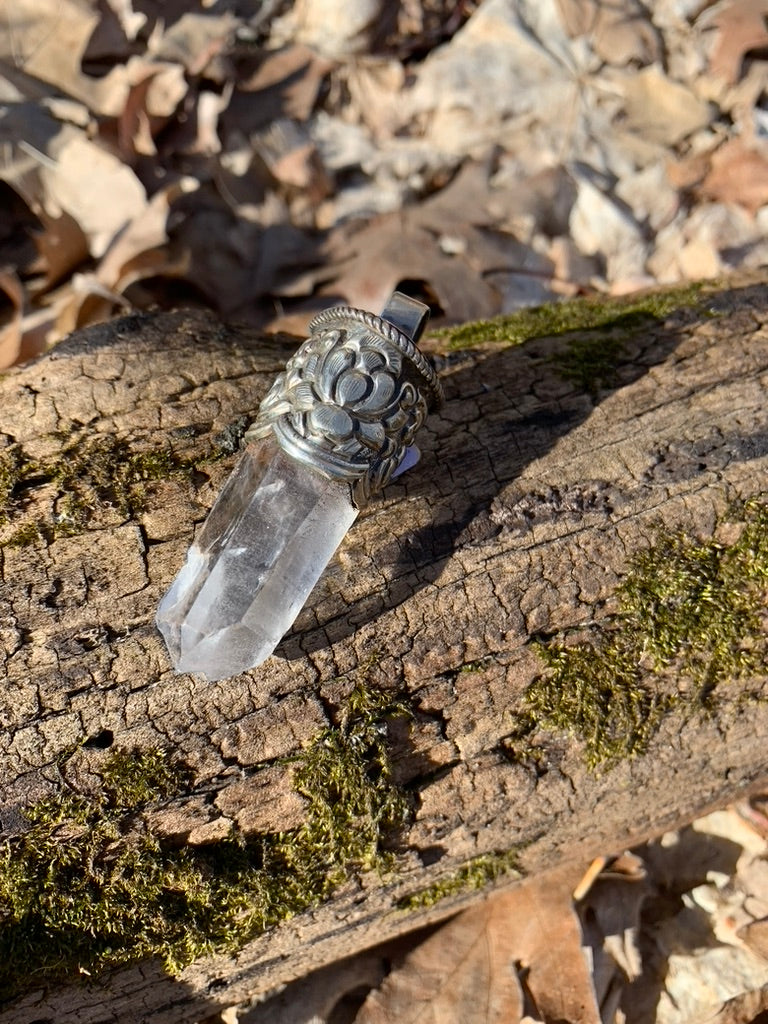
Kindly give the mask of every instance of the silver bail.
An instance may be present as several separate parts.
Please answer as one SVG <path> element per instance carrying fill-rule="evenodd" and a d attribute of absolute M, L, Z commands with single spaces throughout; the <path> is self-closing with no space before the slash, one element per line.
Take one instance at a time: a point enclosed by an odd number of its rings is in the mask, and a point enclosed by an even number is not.
<path fill-rule="evenodd" d="M 430 311 L 427 305 L 404 294 L 396 291 L 391 296 L 381 314 L 381 318 L 391 324 L 417 344 L 429 319 Z"/>

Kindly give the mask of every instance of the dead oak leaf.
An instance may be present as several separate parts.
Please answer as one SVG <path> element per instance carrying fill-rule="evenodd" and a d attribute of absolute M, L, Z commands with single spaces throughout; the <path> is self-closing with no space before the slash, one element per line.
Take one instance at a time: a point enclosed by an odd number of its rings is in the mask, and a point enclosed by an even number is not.
<path fill-rule="evenodd" d="M 579 904 L 579 915 L 582 923 L 583 941 L 590 954 L 592 969 L 592 980 L 604 1021 L 614 1020 L 628 983 L 641 976 L 642 962 L 637 942 L 640 929 L 640 910 L 648 894 L 645 882 L 647 872 L 641 859 L 632 853 L 625 853 L 616 858 L 600 859 L 605 861 L 602 869 Z"/>
<path fill-rule="evenodd" d="M 106 320 L 118 309 L 127 310 L 131 306 L 122 294 L 131 286 L 148 278 L 160 277 L 168 279 L 185 277 L 189 271 L 188 253 L 172 254 L 168 250 L 167 220 L 170 207 L 180 196 L 196 189 L 196 182 L 185 178 L 157 192 L 141 211 L 113 241 L 93 272 L 74 275 L 65 301 L 58 305 L 54 322 L 49 329 L 49 343 L 80 327 Z"/>
<path fill-rule="evenodd" d="M 99 13 L 96 6 L 72 0 L 14 0 L 6 31 L 0 34 L 0 57 L 32 77 L 53 86 L 66 95 L 80 100 L 95 112 L 108 115 L 118 113 L 122 104 L 124 67 L 118 64 L 105 77 L 97 79 L 82 73 L 82 58 L 88 44 L 99 23 Z"/>
<path fill-rule="evenodd" d="M 330 293 L 341 294 L 350 305 L 360 308 L 381 309 L 390 295 L 403 280 L 423 281 L 435 295 L 439 304 L 452 320 L 461 321 L 481 318 L 499 312 L 500 296 L 468 265 L 464 254 L 445 252 L 441 249 L 439 237 L 418 221 L 413 211 L 377 216 L 363 228 L 355 231 L 346 225 L 333 231 L 329 243 L 331 249 L 338 247 L 336 277 L 324 290 Z"/>
<path fill-rule="evenodd" d="M 41 160 L 39 199 L 50 216 L 60 216 L 64 211 L 73 217 L 87 238 L 91 255 L 101 257 L 117 234 L 140 215 L 148 205 L 145 189 L 132 169 L 106 150 L 89 139 L 78 129 L 65 125 L 57 137 L 50 142 L 46 159 Z"/>
<path fill-rule="evenodd" d="M 0 292 L 3 298 L 9 300 L 11 308 L 10 315 L 4 323 L 0 324 L 0 369 L 4 369 L 12 365 L 21 358 L 25 358 L 22 348 L 22 318 L 24 299 L 23 289 L 20 280 L 14 271 L 9 268 L 0 268 Z M 31 355 L 36 353 L 27 353 Z"/>
<path fill-rule="evenodd" d="M 667 76 L 658 65 L 651 65 L 639 71 L 633 71 L 619 79 L 626 101 L 625 115 L 627 126 L 652 142 L 667 146 L 674 146 L 693 133 L 708 124 L 712 116 L 709 104 L 697 97 L 691 89 Z"/>
<path fill-rule="evenodd" d="M 569 864 L 524 884 L 504 895 L 509 897 L 507 928 L 513 930 L 516 938 L 516 959 L 525 974 L 526 988 L 540 1018 L 547 1023 L 567 1021 L 571 1024 L 601 1024 L 592 977 L 582 947 L 582 933 L 579 920 L 573 906 L 571 894 L 583 871 Z"/>
<path fill-rule="evenodd" d="M 154 34 L 152 38 L 152 48 L 153 56 L 174 65 L 181 65 L 191 76 L 199 76 L 204 73 L 207 78 L 223 82 L 227 75 L 226 65 L 216 66 L 217 60 L 227 48 L 237 28 L 237 20 L 230 11 L 217 14 L 212 11 L 195 12 L 187 11 L 176 20 Z"/>
<path fill-rule="evenodd" d="M 527 881 L 508 892 L 499 893 L 453 919 L 414 950 L 365 1001 L 354 1024 L 519 1024 L 525 1009 L 544 1021 L 574 1024 L 601 1024 L 590 972 L 582 948 L 581 928 L 573 907 L 571 893 L 582 872 L 569 865 Z M 524 1007 L 523 984 L 528 1005 Z"/>
<path fill-rule="evenodd" d="M 423 281 L 450 321 L 460 322 L 492 316 L 501 311 L 502 296 L 491 282 L 492 276 L 516 273 L 548 281 L 554 272 L 552 262 L 510 234 L 495 228 L 503 214 L 505 199 L 504 190 L 488 190 L 488 165 L 468 162 L 448 186 L 423 202 L 393 213 L 377 215 L 362 227 L 344 222 L 331 232 L 328 243 L 331 262 L 335 267 L 335 277 L 322 291 L 343 295 L 349 304 L 363 308 L 382 308 L 392 291 L 404 280 Z"/>
<path fill-rule="evenodd" d="M 731 0 L 731 2 L 718 9 L 714 22 L 718 29 L 717 39 L 710 60 L 710 71 L 730 84 L 735 84 L 741 76 L 744 58 L 749 52 L 761 49 L 768 45 L 768 0 Z"/>
<path fill-rule="evenodd" d="M 592 0 L 557 0 L 563 26 L 571 38 L 587 36 L 596 53 L 607 63 L 622 66 L 630 63 L 649 64 L 662 57 L 662 48 L 659 33 L 649 16 L 647 9 L 637 0 L 622 0 L 608 4 Z"/>
<path fill-rule="evenodd" d="M 742 926 L 738 932 L 738 936 L 747 946 L 752 952 L 768 961 L 768 918 L 764 918 Z"/>
<path fill-rule="evenodd" d="M 51 216 L 40 204 L 36 210 L 41 229 L 33 231 L 33 237 L 39 256 L 28 269 L 31 273 L 41 275 L 28 284 L 31 294 L 44 293 L 68 275 L 80 264 L 85 261 L 88 255 L 88 241 L 76 219 L 64 210 L 59 216 Z"/>
<path fill-rule="evenodd" d="M 264 127 L 280 117 L 287 117 L 302 122 L 309 118 L 316 104 L 325 79 L 332 66 L 331 62 L 303 46 L 295 45 L 258 55 L 251 67 L 244 61 L 239 69 L 238 80 L 228 108 L 222 116 L 225 137 L 229 134 L 247 135 Z"/>
<path fill-rule="evenodd" d="M 753 214 L 768 202 L 768 150 L 757 143 L 752 145 L 740 138 L 732 138 L 725 143 L 712 155 L 710 168 L 697 190 L 701 197 L 718 202 L 739 204 Z"/>
<path fill-rule="evenodd" d="M 461 914 L 422 943 L 406 957 L 404 963 L 387 977 L 380 988 L 370 993 L 357 1016 L 355 1024 L 492 1024 L 514 1024 L 520 1020 L 523 1010 L 523 995 L 514 969 L 515 951 L 506 897 L 502 894 Z"/>

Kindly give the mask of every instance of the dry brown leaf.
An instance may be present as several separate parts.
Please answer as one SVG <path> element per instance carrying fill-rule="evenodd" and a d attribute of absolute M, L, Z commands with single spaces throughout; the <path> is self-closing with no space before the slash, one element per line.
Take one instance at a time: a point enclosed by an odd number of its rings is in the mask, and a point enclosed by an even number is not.
<path fill-rule="evenodd" d="M 125 67 L 117 65 L 102 79 L 83 74 L 81 63 L 83 54 L 100 20 L 97 6 L 71 0 L 14 0 L 11 8 L 13 15 L 7 22 L 7 31 L 0 33 L 0 56 L 27 74 L 53 86 L 69 96 L 80 100 L 97 113 L 113 116 L 120 112 L 125 92 Z"/>
<path fill-rule="evenodd" d="M 168 240 L 167 221 L 170 207 L 180 197 L 197 189 L 197 182 L 189 178 L 184 178 L 155 194 L 139 216 L 135 218 L 117 238 L 104 255 L 95 272 L 94 279 L 102 288 L 122 292 L 130 285 L 143 278 L 165 272 L 177 277 L 186 264 L 171 258 L 162 248 Z"/>
<path fill-rule="evenodd" d="M 715 20 L 718 31 L 717 39 L 710 61 L 710 71 L 730 84 L 736 83 L 741 76 L 744 57 L 751 51 L 757 51 L 768 45 L 768 26 L 765 21 L 768 16 L 768 0 L 732 0 L 718 10 Z"/>
<path fill-rule="evenodd" d="M 223 117 L 229 129 L 245 133 L 255 130 L 280 117 L 289 117 L 299 121 L 307 120 L 315 107 L 322 84 L 332 66 L 331 62 L 304 46 L 295 45 L 261 55 L 252 73 L 241 78 L 234 93 L 229 109 Z M 253 93 L 259 93 L 257 100 Z"/>
<path fill-rule="evenodd" d="M 169 206 L 181 195 L 197 185 L 190 179 L 183 179 L 155 194 L 140 215 L 130 222 L 110 246 L 93 272 L 75 274 L 67 286 L 52 297 L 48 310 L 24 320 L 25 340 L 28 332 L 42 344 L 51 345 L 77 328 L 106 320 L 117 311 L 124 312 L 130 309 L 132 304 L 122 295 L 130 286 L 149 278 L 161 277 L 175 279 L 186 277 L 190 262 L 185 252 L 171 254 L 166 246 L 168 239 L 166 228 Z"/>
<path fill-rule="evenodd" d="M 647 877 L 647 871 L 643 859 L 630 851 L 626 851 L 621 854 L 607 860 L 605 867 L 601 873 L 602 881 L 607 879 L 638 883 L 644 882 Z"/>
<path fill-rule="evenodd" d="M 198 94 L 196 108 L 196 135 L 192 144 L 185 148 L 185 153 L 197 153 L 209 156 L 221 152 L 222 146 L 218 129 L 220 116 L 227 107 L 231 98 L 234 83 L 228 82 L 223 88 L 221 94 L 208 90 L 203 90 Z"/>
<path fill-rule="evenodd" d="M 710 170 L 713 149 L 705 152 L 693 154 L 680 160 L 669 160 L 666 165 L 666 174 L 671 184 L 678 189 L 689 189 L 703 180 Z"/>
<path fill-rule="evenodd" d="M 130 87 L 124 107 L 116 121 L 117 140 L 122 158 L 127 162 L 131 162 L 136 155 L 155 156 L 156 150 L 150 120 L 147 111 L 147 94 L 153 78 L 149 75 L 140 82 Z"/>
<path fill-rule="evenodd" d="M 156 152 L 154 138 L 173 114 L 189 90 L 181 66 L 170 64 L 150 63 L 140 58 L 133 58 L 126 66 L 127 78 L 123 105 L 116 119 L 117 138 L 125 161 L 131 161 L 136 154 L 153 156 Z"/>
<path fill-rule="evenodd" d="M 647 9 L 637 0 L 621 0 L 609 4 L 596 0 L 557 0 L 564 27 L 572 38 L 588 36 L 593 47 L 603 60 L 611 64 L 623 66 L 631 62 L 646 64 L 659 59 L 663 53 L 659 34 L 648 15 Z"/>
<path fill-rule="evenodd" d="M 523 1012 L 523 996 L 515 971 L 516 945 L 506 895 L 500 895 L 462 913 L 418 946 L 405 959 L 384 981 L 380 988 L 370 993 L 355 1019 L 355 1024 L 497 1024 L 517 1024 Z"/>
<path fill-rule="evenodd" d="M 118 294 L 110 291 L 98 282 L 92 274 L 74 274 L 67 291 L 65 299 L 55 306 L 55 319 L 48 326 L 48 343 L 52 344 L 79 328 L 108 320 L 114 315 L 116 310 L 126 313 L 130 311 L 130 304 Z"/>
<path fill-rule="evenodd" d="M 24 300 L 23 287 L 16 273 L 11 268 L 2 268 L 0 272 L 0 291 L 10 301 L 11 307 L 10 318 L 0 326 L 0 369 L 4 369 L 14 364 L 21 358 L 28 358 L 32 353 L 22 354 L 22 316 Z"/>
<path fill-rule="evenodd" d="M 571 236 L 582 253 L 601 257 L 605 262 L 605 276 L 616 291 L 620 285 L 629 291 L 652 283 L 646 275 L 646 263 L 649 247 L 643 231 L 629 209 L 615 199 L 611 190 L 600 188 L 588 173 L 579 172 L 575 174 L 578 193 L 570 217 L 570 230 Z"/>
<path fill-rule="evenodd" d="M 22 353 L 18 361 L 22 361 L 26 358 L 32 358 L 44 352 L 67 332 L 57 329 L 57 320 L 70 301 L 71 288 L 67 286 L 66 290 L 61 290 L 52 298 L 46 297 L 44 306 L 31 310 L 24 315 L 22 321 L 22 334 L 23 338 Z"/>
<path fill-rule="evenodd" d="M 667 146 L 673 146 L 707 124 L 713 116 L 713 109 L 686 86 L 669 78 L 658 65 L 653 65 L 623 76 L 622 83 L 626 104 L 625 110 L 628 127 L 651 141 Z"/>
<path fill-rule="evenodd" d="M 627 984 L 640 976 L 642 964 L 637 942 L 640 929 L 640 910 L 649 892 L 644 884 L 647 874 L 642 860 L 634 854 L 626 852 L 615 858 L 609 858 L 578 907 L 583 929 L 584 941 L 590 952 L 592 967 L 592 977 L 603 1021 L 613 1021 Z"/>
<path fill-rule="evenodd" d="M 768 838 L 768 794 L 758 794 L 737 805 L 737 811 L 746 822 L 763 838 Z"/>
<path fill-rule="evenodd" d="M 42 275 L 28 284 L 31 294 L 37 294 L 47 291 L 69 274 L 88 257 L 88 246 L 87 239 L 76 220 L 68 212 L 63 212 L 57 217 L 52 217 L 44 209 L 38 208 L 37 213 L 41 226 L 40 231 L 34 231 L 33 236 L 38 252 L 38 258 L 29 269 L 31 273 Z"/>
<path fill-rule="evenodd" d="M 600 1024 L 600 1018 L 589 970 L 581 946 L 581 929 L 572 905 L 571 892 L 583 871 L 568 866 L 527 881 L 508 892 L 500 893 L 455 918 L 409 954 L 377 991 L 369 995 L 354 1024 L 407 1024 L 411 1022 L 443 1024 L 518 1024 L 524 1011 L 521 990 L 515 976 L 516 971 L 525 985 L 526 995 L 541 1020 L 549 1023 Z"/>
<path fill-rule="evenodd" d="M 227 46 L 237 26 L 237 20 L 231 12 L 220 13 L 187 11 L 157 34 L 156 41 L 152 48 L 153 55 L 159 59 L 183 66 L 191 76 L 200 76 L 204 71 L 207 77 L 219 80 L 222 76 L 211 72 L 210 64 Z"/>
<path fill-rule="evenodd" d="M 764 918 L 745 925 L 738 930 L 737 935 L 754 953 L 768 961 L 768 918 Z"/>
<path fill-rule="evenodd" d="M 427 142 L 441 152 L 459 159 L 490 152 L 501 145 L 531 171 L 571 159 L 604 166 L 607 158 L 616 158 L 614 121 L 615 91 L 601 73 L 599 59 L 581 39 L 575 45 L 565 32 L 555 0 L 530 0 L 515 2 L 484 2 L 445 46 L 434 49 L 413 73 L 413 86 L 404 91 L 400 117 L 404 130 L 421 133 Z"/>
<path fill-rule="evenodd" d="M 399 60 L 382 59 L 357 61 L 344 65 L 334 75 L 334 79 L 350 97 L 345 119 L 349 123 L 360 122 L 368 126 L 373 137 L 390 140 L 402 121 L 403 90 L 406 79 L 405 69 Z"/>
<path fill-rule="evenodd" d="M 330 233 L 329 249 L 338 268 L 333 281 L 323 290 L 327 293 L 341 293 L 350 304 L 371 309 L 381 308 L 389 295 L 403 280 L 423 281 L 449 319 L 458 322 L 486 317 L 502 311 L 502 292 L 490 282 L 492 277 L 519 274 L 546 283 L 552 275 L 552 262 L 512 236 L 495 229 L 504 200 L 504 194 L 488 195 L 488 166 L 482 163 L 468 163 L 447 187 L 422 203 L 391 214 L 378 215 L 363 227 L 344 223 Z"/>
<path fill-rule="evenodd" d="M 109 6 L 117 18 L 126 38 L 132 40 L 136 38 L 139 32 L 146 24 L 147 18 L 145 14 L 134 11 L 131 0 L 107 0 Z"/>
<path fill-rule="evenodd" d="M 314 143 L 305 132 L 295 121 L 288 119 L 277 119 L 268 128 L 253 138 L 254 147 L 277 182 L 292 189 L 302 191 L 310 204 L 315 205 L 331 193 L 331 184 L 320 159 Z"/>
<path fill-rule="evenodd" d="M 526 988 L 534 1003 L 539 1017 L 546 1022 L 566 1021 L 570 1024 L 600 1024 L 600 1016 L 590 971 L 582 949 L 582 936 L 580 924 L 572 905 L 571 894 L 584 871 L 567 865 L 503 895 L 509 897 L 507 928 L 513 928 L 516 939 L 516 959 L 525 975 Z"/>
<path fill-rule="evenodd" d="M 66 212 L 75 220 L 87 238 L 91 255 L 101 257 L 119 231 L 142 213 L 147 203 L 144 187 L 130 168 L 102 147 L 90 141 L 82 131 L 66 124 L 49 145 L 48 153 L 40 155 L 39 179 L 33 201 L 54 218 Z"/>
<path fill-rule="evenodd" d="M 289 11 L 274 28 L 280 38 L 301 41 L 320 53 L 336 58 L 371 52 L 394 28 L 398 6 L 383 0 L 357 0 L 353 5 L 346 0 L 298 0 L 290 6 Z"/>
<path fill-rule="evenodd" d="M 768 202 L 768 150 L 758 144 L 751 146 L 740 138 L 731 138 L 712 155 L 710 170 L 697 189 L 702 197 L 719 202 L 739 204 L 753 214 Z"/>
<path fill-rule="evenodd" d="M 748 1022 L 755 1024 L 763 1024 L 768 1006 L 768 983 L 762 989 L 747 993 L 729 1001 L 721 1006 L 716 1015 L 708 1018 L 704 1024 L 744 1024 Z"/>
<path fill-rule="evenodd" d="M 330 247 L 339 246 L 336 277 L 323 291 L 342 295 L 348 303 L 359 308 L 380 309 L 399 284 L 406 280 L 423 281 L 435 296 L 440 306 L 450 319 L 457 322 L 481 318 L 500 311 L 500 296 L 470 267 L 463 253 L 447 253 L 441 250 L 438 237 L 425 226 L 419 223 L 417 213 L 407 210 L 400 213 L 380 215 L 358 231 L 345 225 L 331 233 Z"/>

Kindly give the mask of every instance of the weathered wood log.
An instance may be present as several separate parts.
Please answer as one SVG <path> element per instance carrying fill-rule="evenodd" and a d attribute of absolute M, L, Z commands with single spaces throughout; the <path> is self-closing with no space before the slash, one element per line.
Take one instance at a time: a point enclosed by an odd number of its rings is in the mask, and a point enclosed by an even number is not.
<path fill-rule="evenodd" d="M 461 885 L 513 861 L 522 874 L 624 848 L 768 781 L 764 752 L 768 723 L 760 594 L 765 514 L 759 501 L 734 510 L 732 502 L 768 490 L 768 286 L 754 281 L 646 304 L 657 316 L 592 307 L 597 329 L 450 351 L 433 344 L 448 400 L 421 437 L 422 461 L 362 514 L 289 635 L 263 668 L 217 683 L 172 673 L 152 615 L 230 467 L 242 428 L 297 341 L 219 325 L 201 313 L 136 316 L 78 333 L 46 357 L 0 379 L 4 682 L 0 696 L 2 819 L 13 864 L 41 807 L 58 807 L 63 818 L 45 841 L 75 849 L 94 819 L 70 821 L 78 799 L 103 807 L 115 750 L 131 752 L 139 779 L 147 752 L 164 750 L 186 766 L 179 786 L 157 787 L 115 826 L 103 858 L 118 857 L 135 831 L 173 851 L 206 850 L 214 874 L 216 851 L 234 830 L 250 842 L 293 835 L 312 812 L 312 783 L 299 777 L 309 751 L 363 742 L 371 781 L 408 804 L 398 831 L 386 813 L 367 848 L 390 845 L 387 870 L 367 872 L 362 847 L 352 853 L 331 893 L 309 891 L 307 910 L 249 940 L 241 951 L 204 957 L 171 978 L 156 959 L 47 990 L 33 949 L 24 992 L 0 1012 L 0 1022 L 188 1022 L 370 944 L 447 915 L 472 897 Z M 405 911 L 403 900 L 447 878 L 446 899 Z M 0 921 L 9 922 L 7 881 L 0 886 Z M 55 927 L 84 949 L 74 922 Z M 657 553 L 632 569 L 634 556 L 649 550 Z"/>

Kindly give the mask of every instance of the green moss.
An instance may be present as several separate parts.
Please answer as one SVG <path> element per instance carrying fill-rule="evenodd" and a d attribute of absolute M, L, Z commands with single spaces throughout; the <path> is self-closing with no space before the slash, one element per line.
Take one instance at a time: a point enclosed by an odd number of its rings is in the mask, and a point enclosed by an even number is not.
<path fill-rule="evenodd" d="M 96 512 L 111 507 L 124 517 L 135 515 L 145 509 L 147 496 L 146 483 L 189 470 L 190 464 L 166 448 L 134 449 L 126 439 L 108 436 L 79 442 L 64 448 L 55 466 L 51 467 L 52 480 L 58 485 L 61 495 L 58 522 L 59 531 L 77 533 L 84 529 Z"/>
<path fill-rule="evenodd" d="M 532 713 L 524 713 L 516 716 L 514 727 L 511 732 L 500 741 L 499 750 L 508 760 L 525 768 L 537 776 L 541 776 L 549 770 L 550 764 L 550 757 L 549 752 L 545 746 L 535 738 L 536 728 L 536 723 Z"/>
<path fill-rule="evenodd" d="M 439 336 L 446 339 L 453 350 L 490 342 L 511 345 L 518 344 L 530 338 L 558 336 L 573 331 L 613 327 L 625 330 L 663 319 L 678 309 L 696 307 L 701 301 L 702 284 L 692 285 L 628 297 L 581 298 L 520 309 L 513 313 L 489 320 L 477 321 L 439 332 Z"/>
<path fill-rule="evenodd" d="M 302 865 L 312 891 L 321 899 L 347 877 L 350 867 L 366 871 L 386 865 L 389 859 L 381 850 L 382 837 L 405 824 L 408 816 L 408 805 L 404 795 L 393 782 L 386 746 L 385 719 L 410 713 L 405 705 L 388 694 L 360 685 L 353 689 L 340 713 L 338 725 L 326 730 L 300 759 L 295 772 L 295 787 L 309 800 L 309 813 L 302 830 L 284 847 L 288 860 Z"/>
<path fill-rule="evenodd" d="M 34 472 L 35 465 L 25 454 L 19 445 L 13 445 L 0 452 L 0 526 L 8 522 L 16 504 L 18 487 Z"/>
<path fill-rule="evenodd" d="M 4 546 L 9 547 L 26 547 L 44 538 L 40 523 L 37 521 L 31 521 L 24 524 L 13 532 L 8 539 L 4 542 Z"/>
<path fill-rule="evenodd" d="M 553 355 L 551 361 L 562 377 L 573 382 L 576 386 L 594 397 L 600 387 L 612 387 L 615 381 L 616 367 L 625 348 L 625 336 L 623 332 L 618 337 L 614 330 L 606 327 L 603 331 L 573 338 L 563 350 Z"/>
<path fill-rule="evenodd" d="M 658 668 L 673 662 L 701 688 L 724 679 L 741 677 L 765 669 L 766 645 L 764 635 L 765 596 L 768 585 L 768 505 L 756 497 L 731 509 L 728 520 L 738 528 L 738 537 L 729 544 L 712 539 L 700 543 L 679 533 L 663 535 L 652 548 L 636 557 L 631 574 L 620 588 L 624 611 L 644 637 L 644 649 Z"/>
<path fill-rule="evenodd" d="M 539 726 L 572 732 L 585 742 L 587 763 L 592 767 L 643 751 L 669 705 L 669 699 L 654 693 L 642 682 L 638 661 L 642 651 L 630 638 L 623 633 L 602 638 L 595 642 L 566 647 L 553 643 L 539 649 L 551 673 L 534 682 L 526 693 L 526 705 L 531 716 Z"/>
<path fill-rule="evenodd" d="M 108 759 L 101 772 L 102 797 L 109 807 L 136 808 L 177 795 L 189 782 L 189 774 L 180 762 L 170 760 L 164 752 L 154 749 L 139 753 L 137 762 L 133 755 L 127 756 L 118 752 Z"/>
<path fill-rule="evenodd" d="M 25 811 L 31 826 L 22 836 L 0 847 L 0 996 L 7 999 L 23 989 L 57 980 L 69 980 L 149 957 L 160 957 L 168 971 L 175 973 L 200 956 L 216 951 L 235 950 L 264 930 L 328 897 L 336 886 L 355 872 L 380 868 L 389 862 L 382 845 L 386 835 L 403 824 L 409 811 L 404 797 L 393 783 L 386 750 L 386 718 L 403 707 L 384 695 L 357 688 L 341 711 L 339 723 L 325 730 L 296 762 L 295 785 L 307 800 L 306 822 L 295 831 L 262 835 L 247 841 L 236 835 L 206 847 L 169 847 L 153 831 L 150 812 L 188 785 L 187 770 L 160 751 L 117 753 L 108 758 L 97 795 L 65 790 Z"/>
<path fill-rule="evenodd" d="M 474 890 L 481 889 L 502 876 L 522 877 L 518 867 L 519 851 L 515 849 L 507 852 L 481 855 L 468 862 L 448 877 L 399 901 L 398 909 L 413 910 L 432 906 L 445 898 Z"/>
<path fill-rule="evenodd" d="M 81 439 L 64 446 L 56 458 L 32 460 L 18 444 L 0 453 L 0 525 L 11 522 L 22 511 L 26 495 L 35 487 L 53 484 L 56 490 L 55 515 L 52 522 L 37 520 L 25 522 L 4 543 L 13 546 L 24 546 L 44 537 L 76 534 L 84 531 L 100 515 L 112 510 L 125 517 L 136 515 L 146 507 L 148 495 L 147 485 L 154 481 L 180 475 L 190 475 L 197 467 L 196 463 L 180 456 L 168 447 L 138 448 L 126 439 L 108 436 Z"/>
<path fill-rule="evenodd" d="M 541 728 L 571 731 L 585 741 L 587 762 L 592 766 L 644 751 L 669 708 L 692 710 L 706 705 L 716 685 L 765 670 L 768 647 L 764 621 L 768 581 L 768 505 L 759 497 L 734 505 L 717 532 L 735 537 L 728 543 L 716 539 L 698 540 L 677 532 L 662 532 L 652 547 L 635 557 L 619 590 L 620 611 L 587 641 L 571 645 L 560 638 L 539 646 L 549 670 L 531 685 L 525 695 L 530 731 Z"/>
<path fill-rule="evenodd" d="M 485 671 L 488 667 L 492 659 L 488 658 L 484 658 L 464 663 L 459 670 L 459 674 L 473 674 Z"/>

